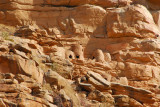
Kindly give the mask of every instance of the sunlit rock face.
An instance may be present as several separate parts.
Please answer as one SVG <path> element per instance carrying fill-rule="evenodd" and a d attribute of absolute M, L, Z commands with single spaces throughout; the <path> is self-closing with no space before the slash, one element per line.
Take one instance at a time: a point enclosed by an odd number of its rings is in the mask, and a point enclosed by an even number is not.
<path fill-rule="evenodd" d="M 0 107 L 52 107 L 121 107 L 160 107 L 160 99 L 159 95 L 160 91 L 160 38 L 160 15 L 159 2 L 155 0 L 73 0 L 0 0 Z"/>

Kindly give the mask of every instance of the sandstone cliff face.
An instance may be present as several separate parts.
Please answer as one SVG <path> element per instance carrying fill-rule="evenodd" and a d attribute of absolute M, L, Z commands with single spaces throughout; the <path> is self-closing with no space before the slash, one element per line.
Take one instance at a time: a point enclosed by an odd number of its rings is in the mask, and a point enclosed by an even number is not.
<path fill-rule="evenodd" d="M 160 16 L 159 3 L 155 0 L 144 0 L 140 1 L 136 0 L 1 0 L 0 3 L 0 107 L 9 107 L 13 106 L 28 107 L 100 107 L 112 107 L 116 106 L 121 107 L 156 107 L 160 106 L 160 55 L 160 42 L 159 38 L 160 34 Z"/>

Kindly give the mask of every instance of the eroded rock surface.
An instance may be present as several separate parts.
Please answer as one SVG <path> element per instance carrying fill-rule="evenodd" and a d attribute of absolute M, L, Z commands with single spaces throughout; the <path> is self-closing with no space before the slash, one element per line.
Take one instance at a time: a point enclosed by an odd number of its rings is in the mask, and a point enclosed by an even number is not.
<path fill-rule="evenodd" d="M 52 107 L 123 107 L 159 107 L 160 105 L 160 53 L 160 30 L 159 3 L 154 0 L 78 0 L 1 0 L 0 3 L 0 107 Z"/>

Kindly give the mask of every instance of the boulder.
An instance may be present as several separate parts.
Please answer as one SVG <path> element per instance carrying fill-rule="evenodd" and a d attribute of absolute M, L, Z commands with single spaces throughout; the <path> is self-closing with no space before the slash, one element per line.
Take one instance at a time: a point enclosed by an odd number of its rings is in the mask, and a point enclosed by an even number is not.
<path fill-rule="evenodd" d="M 20 93 L 18 97 L 19 98 L 18 101 L 18 105 L 19 105 L 23 106 L 21 105 L 27 106 L 28 103 L 31 107 L 32 104 L 32 106 L 36 106 L 39 105 L 40 107 L 47 106 L 49 105 L 47 100 L 42 98 L 36 97 L 29 94 L 24 93 Z"/>
<path fill-rule="evenodd" d="M 150 91 L 139 88 L 128 86 L 115 83 L 111 83 L 111 88 L 113 91 L 113 95 L 120 95 L 120 94 L 129 96 L 129 97 L 134 99 L 140 102 L 145 103 L 151 104 L 155 102 L 156 102 L 155 94 Z"/>
<path fill-rule="evenodd" d="M 99 82 L 103 84 L 107 87 L 111 86 L 110 85 L 110 82 L 109 82 L 103 78 L 100 74 L 90 71 L 87 73 L 93 78 Z"/>
<path fill-rule="evenodd" d="M 0 72 L 3 73 L 11 73 L 16 74 L 18 73 L 33 77 L 34 79 L 40 83 L 42 83 L 43 79 L 43 73 L 41 69 L 36 66 L 35 61 L 31 60 L 26 60 L 21 57 L 22 56 L 14 55 L 3 55 L 5 56 L 0 56 L 0 62 L 1 60 L 0 68 Z"/>
<path fill-rule="evenodd" d="M 118 106 L 122 107 L 125 106 L 129 106 L 129 100 L 130 98 L 126 95 L 115 95 L 113 96 L 115 100 L 115 105 Z"/>
<path fill-rule="evenodd" d="M 159 40 L 154 39 L 151 39 L 147 40 L 142 40 L 140 43 L 140 50 L 145 52 L 158 51 L 160 50 L 160 45 Z"/>
<path fill-rule="evenodd" d="M 102 50 L 98 49 L 93 53 L 92 57 L 93 61 L 94 59 L 98 62 L 104 62 L 105 60 L 104 54 Z"/>
<path fill-rule="evenodd" d="M 119 82 L 119 83 L 124 85 L 128 85 L 128 79 L 125 77 L 120 77 Z"/>
<path fill-rule="evenodd" d="M 79 86 L 88 91 L 94 91 L 96 88 L 91 84 L 83 83 L 79 83 Z"/>
<path fill-rule="evenodd" d="M 126 67 L 124 73 L 124 74 L 128 79 L 137 80 L 141 80 L 142 81 L 151 79 L 153 76 L 152 71 L 153 67 L 152 66 L 139 64 L 131 63 L 127 62 L 129 63 L 126 63 Z"/>
<path fill-rule="evenodd" d="M 96 100 L 100 102 L 107 103 L 111 106 L 115 105 L 114 104 L 114 98 L 109 94 L 104 94 L 99 91 L 95 90 L 95 91 L 90 92 L 88 96 L 88 99 L 92 100 Z"/>
<path fill-rule="evenodd" d="M 109 82 L 103 78 L 100 74 L 90 71 L 88 73 L 88 82 L 93 85 L 96 89 L 102 91 L 103 92 L 107 92 L 110 88 L 110 82 Z"/>
<path fill-rule="evenodd" d="M 138 63 L 139 62 L 144 63 L 142 62 L 146 63 L 144 62 L 149 62 L 153 61 L 155 54 L 154 52 L 140 52 L 134 51 L 136 52 L 128 52 L 126 55 L 127 59 L 126 57 L 127 61 L 132 60 L 138 61 L 136 62 Z"/>
<path fill-rule="evenodd" d="M 0 84 L 0 87 L 2 87 L 4 88 L 0 88 L 0 92 L 13 93 L 18 92 L 22 92 L 31 93 L 31 89 L 28 88 L 24 86 L 17 84 Z"/>
<path fill-rule="evenodd" d="M 116 105 L 121 107 L 122 106 L 132 106 L 143 107 L 143 105 L 139 102 L 134 99 L 129 97 L 126 95 L 113 95 L 113 96 L 115 100 Z"/>
<path fill-rule="evenodd" d="M 156 25 L 155 24 L 153 18 L 151 14 L 144 6 L 140 5 L 130 5 L 132 6 L 121 7 L 123 8 L 111 9 L 107 9 L 107 27 L 108 37 L 112 38 L 115 37 L 138 37 L 142 38 L 149 37 L 153 37 L 153 38 L 160 34 L 160 32 Z"/>
<path fill-rule="evenodd" d="M 18 84 L 18 81 L 15 79 L 0 79 L 0 84 Z"/>
<path fill-rule="evenodd" d="M 16 106 L 18 105 L 6 99 L 4 99 L 0 98 L 0 106 L 3 107 L 12 106 Z"/>
<path fill-rule="evenodd" d="M 130 98 L 130 102 L 129 100 L 130 105 L 139 107 L 143 107 L 143 105 L 139 102 L 132 98 Z"/>
<path fill-rule="evenodd" d="M 110 53 L 106 52 L 104 52 L 104 57 L 105 61 L 110 62 L 112 60 L 111 57 Z"/>
<path fill-rule="evenodd" d="M 75 92 L 71 86 L 67 81 L 67 80 L 54 71 L 49 70 L 49 71 L 45 73 L 45 76 L 46 82 L 50 83 L 51 85 L 55 85 L 59 87 L 57 88 L 63 89 L 66 95 L 73 101 L 73 105 L 75 106 L 79 106 L 80 104 Z"/>

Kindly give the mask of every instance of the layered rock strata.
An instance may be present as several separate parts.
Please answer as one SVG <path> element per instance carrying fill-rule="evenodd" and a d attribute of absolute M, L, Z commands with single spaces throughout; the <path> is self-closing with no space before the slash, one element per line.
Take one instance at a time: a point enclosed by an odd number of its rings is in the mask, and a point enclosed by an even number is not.
<path fill-rule="evenodd" d="M 159 21 L 159 3 L 153 0 L 143 0 L 141 1 L 133 0 L 57 0 L 1 0 L 0 2 L 0 76 L 0 107 L 8 107 L 12 106 L 27 107 L 83 107 L 91 106 L 96 107 L 102 106 L 103 107 L 125 106 L 132 107 L 156 107 L 160 106 L 160 69 L 160 61 L 160 42 L 159 38 L 160 34 Z"/>

